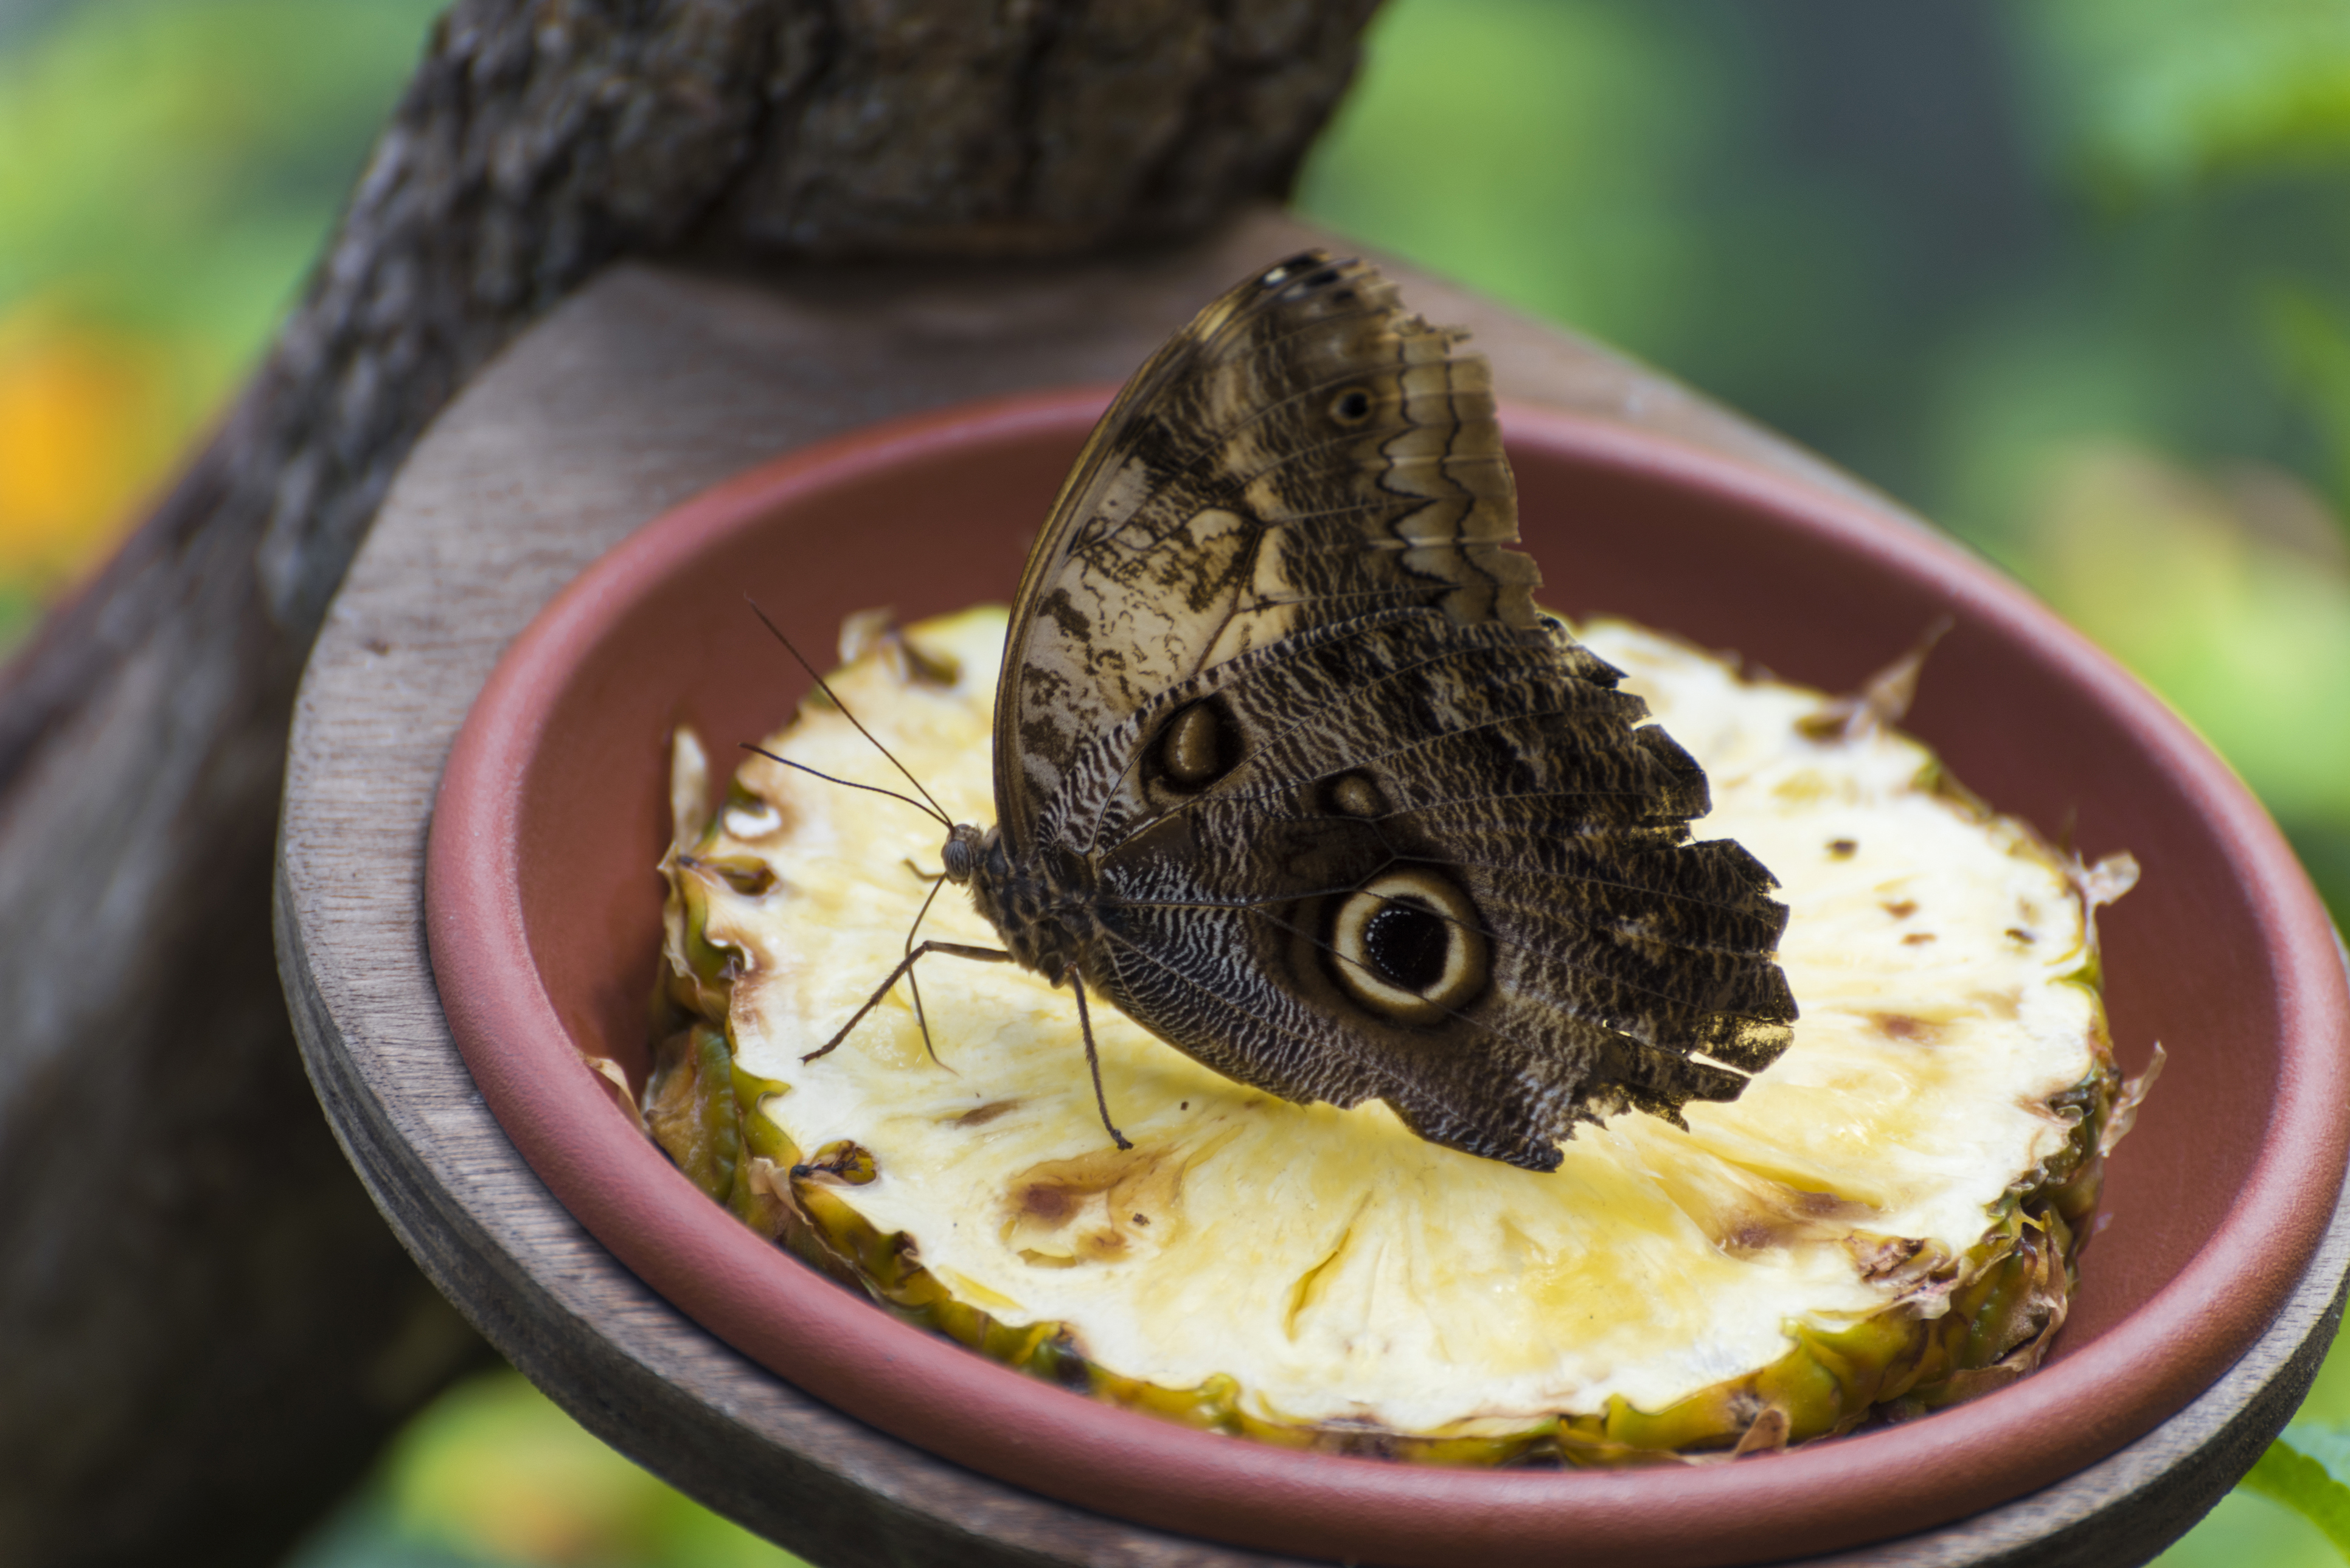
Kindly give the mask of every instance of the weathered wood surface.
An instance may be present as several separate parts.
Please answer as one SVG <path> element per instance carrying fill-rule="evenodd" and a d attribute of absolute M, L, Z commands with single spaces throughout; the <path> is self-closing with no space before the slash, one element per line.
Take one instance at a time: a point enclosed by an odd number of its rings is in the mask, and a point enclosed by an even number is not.
<path fill-rule="evenodd" d="M 553 593 L 609 545 L 700 488 L 778 452 L 874 420 L 983 394 L 1122 376 L 1199 304 L 1254 266 L 1318 237 L 1266 211 L 1206 244 L 1149 260 L 1054 266 L 805 268 L 763 274 L 629 265 L 609 272 L 492 363 L 424 438 L 400 475 L 321 633 L 298 703 L 283 826 L 277 911 L 280 956 L 306 1059 L 339 1137 L 401 1239 L 482 1331 L 588 1427 L 700 1499 L 829 1568 L 923 1563 L 1235 1568 L 1271 1558 L 1147 1530 L 1042 1499 L 945 1463 L 807 1398 L 705 1334 L 613 1261 L 546 1193 L 487 1114 L 451 1041 L 432 985 L 421 919 L 421 859 L 432 792 L 454 731 L 501 650 Z M 2332 1335 L 2350 1248 L 2346 1210 L 2290 1308 L 2262 1344 L 2194 1406 L 2158 1432 L 2058 1488 L 1933 1534 L 1833 1558 L 1838 1565 L 2122 1565 L 2149 1559 L 2223 1494 L 2298 1404 Z M 1852 482 L 1648 371 L 1398 267 L 1418 308 L 1474 327 L 1504 393 L 1636 422 L 1841 487 Z"/>
<path fill-rule="evenodd" d="M 615 258 L 691 244 L 776 255 L 1044 255 L 1190 234 L 1246 199 L 1280 191 L 1349 76 L 1371 0 L 1037 0 L 987 7 L 956 0 L 455 0 L 382 138 L 307 295 L 219 433 L 117 559 L 0 671 L 0 1560 L 15 1565 L 265 1563 L 359 1478 L 382 1438 L 479 1345 L 390 1240 L 325 1133 L 297 1065 L 265 934 L 273 837 L 295 682 L 328 599 L 417 433 L 508 337 Z"/>

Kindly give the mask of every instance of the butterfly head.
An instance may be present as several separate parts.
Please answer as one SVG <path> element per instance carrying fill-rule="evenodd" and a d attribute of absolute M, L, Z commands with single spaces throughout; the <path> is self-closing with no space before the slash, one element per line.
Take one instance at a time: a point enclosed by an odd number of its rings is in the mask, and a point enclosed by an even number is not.
<path fill-rule="evenodd" d="M 986 840 L 992 832 L 966 823 L 953 825 L 941 853 L 941 866 L 947 878 L 959 886 L 967 885 L 985 857 L 987 846 Z"/>

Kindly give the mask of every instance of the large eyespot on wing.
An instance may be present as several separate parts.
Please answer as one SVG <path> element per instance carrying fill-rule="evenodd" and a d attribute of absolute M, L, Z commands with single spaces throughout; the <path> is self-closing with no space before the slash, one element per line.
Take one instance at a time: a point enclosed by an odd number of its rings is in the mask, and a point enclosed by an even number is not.
<path fill-rule="evenodd" d="M 1179 797 L 1196 795 L 1227 775 L 1242 758 L 1243 742 L 1228 710 L 1220 699 L 1211 696 L 1184 704 L 1167 719 L 1147 743 L 1142 761 L 1143 779 Z"/>
<path fill-rule="evenodd" d="M 1406 1025 L 1434 1026 L 1447 1023 L 1476 1000 L 1492 978 L 1491 952 L 1479 911 L 1461 886 L 1430 867 L 1389 869 L 1347 895 L 1326 900 L 1328 910 L 1324 962 L 1343 992 L 1378 1017 Z"/>
<path fill-rule="evenodd" d="M 1244 281 L 1203 311 L 1140 369 L 1097 427 L 1035 547 L 1017 597 L 999 690 L 995 766 L 999 823 L 1015 854 L 1026 846 L 1035 814 L 1062 784 L 1075 752 L 1168 687 L 1249 649 L 1385 607 L 1434 607 L 1455 623 L 1535 627 L 1534 563 L 1517 550 L 1515 499 L 1482 358 L 1456 351 L 1457 336 L 1405 311 L 1392 286 L 1367 265 L 1309 252 Z"/>

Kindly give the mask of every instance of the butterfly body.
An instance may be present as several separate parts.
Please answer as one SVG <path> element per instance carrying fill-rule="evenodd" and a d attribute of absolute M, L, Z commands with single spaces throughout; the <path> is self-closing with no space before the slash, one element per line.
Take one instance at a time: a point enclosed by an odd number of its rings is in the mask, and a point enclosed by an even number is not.
<path fill-rule="evenodd" d="M 994 719 L 996 826 L 951 829 L 942 864 L 1003 938 L 1004 958 L 1100 995 L 1205 1066 L 1286 1099 L 1351 1106 L 1379 1097 L 1429 1140 L 1534 1169 L 1553 1169 L 1575 1125 L 1633 1107 L 1674 1119 L 1689 1099 L 1731 1100 L 1787 1045 L 1794 1007 L 1772 953 L 1785 918 L 1768 872 L 1734 843 L 1690 843 L 1688 823 L 1710 808 L 1704 774 L 1597 658 L 1533 603 L 1540 575 L 1517 550 L 1515 508 L 1483 362 L 1402 309 L 1375 270 L 1312 254 L 1285 263 L 1232 290 L 1141 369 L 1094 433 L 1033 553 L 1013 615 Z"/>
<path fill-rule="evenodd" d="M 1015 864 L 1007 853 L 999 829 L 957 825 L 941 857 L 950 879 L 966 885 L 979 911 L 997 929 L 1014 962 L 1060 981 L 1100 941 L 1100 903 L 1089 868 L 1069 857 Z"/>

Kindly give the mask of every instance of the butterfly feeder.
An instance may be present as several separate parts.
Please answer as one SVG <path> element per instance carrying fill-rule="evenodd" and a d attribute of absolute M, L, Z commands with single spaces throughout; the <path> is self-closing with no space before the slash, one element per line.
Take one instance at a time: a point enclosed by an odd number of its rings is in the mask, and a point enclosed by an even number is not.
<path fill-rule="evenodd" d="M 1030 538 L 1113 389 L 1201 304 L 1277 257 L 1335 242 L 1263 210 L 1190 250 L 1121 264 L 750 277 L 624 265 L 550 315 L 465 389 L 410 457 L 318 639 L 298 705 L 281 837 L 279 951 L 309 1070 L 348 1152 L 421 1265 L 501 1350 L 592 1430 L 703 1501 L 819 1563 L 2133 1563 L 2151 1556 L 2225 1492 L 2292 1413 L 2330 1343 L 2350 1258 L 2342 1177 L 2350 1145 L 2350 1008 L 2340 947 L 2280 837 L 2221 764 L 2128 677 L 1979 563 L 1845 475 L 1642 368 L 1402 268 L 1386 269 L 1422 316 L 1468 327 L 1493 368 L 1526 535 L 1560 610 L 1628 614 L 1830 691 L 1852 690 L 1940 617 L 1952 623 L 1910 722 L 1971 786 L 2054 837 L 2076 819 L 2085 850 L 2133 849 L 2147 882 L 2102 924 L 2114 1044 L 2132 1071 L 2163 1041 L 2171 1066 L 2109 1168 L 2101 1236 L 2044 1366 L 1971 1404 L 1776 1453 L 1626 1469 L 1452 1468 L 1255 1444 L 1092 1400 L 900 1323 L 736 1222 L 650 1144 L 593 1060 L 642 1089 L 672 799 L 664 750 L 681 721 L 723 744 L 770 732 L 803 688 L 742 599 L 813 637 L 877 603 L 910 619 L 1012 595 Z M 1426 1136 L 1539 1167 L 1544 1145 L 1447 1117 L 1440 1098 L 1414 1123 Z M 1221 733 L 1205 721 L 1166 740 L 1170 788 L 1217 771 Z M 986 846 L 975 832 L 946 869 L 967 880 Z"/>

